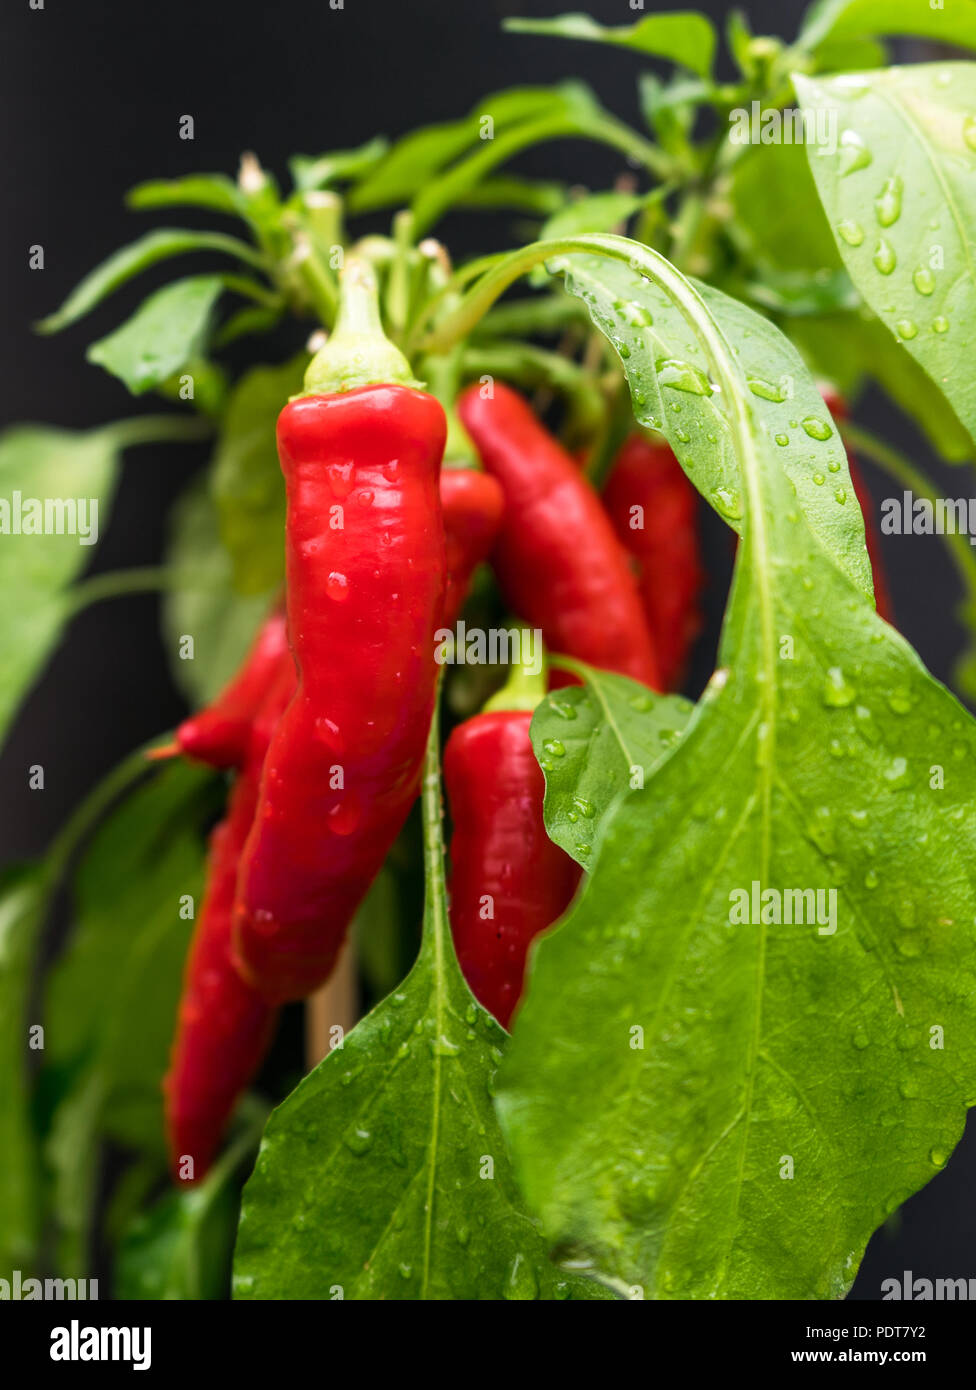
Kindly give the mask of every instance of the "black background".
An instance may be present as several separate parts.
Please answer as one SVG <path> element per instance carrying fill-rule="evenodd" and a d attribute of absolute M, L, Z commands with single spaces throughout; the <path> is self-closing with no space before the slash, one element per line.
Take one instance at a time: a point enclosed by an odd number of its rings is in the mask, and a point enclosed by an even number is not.
<path fill-rule="evenodd" d="M 84 347 L 121 321 L 156 280 L 146 276 L 60 337 L 33 336 L 30 323 L 58 305 L 84 271 L 153 224 L 152 216 L 125 212 L 122 194 L 141 179 L 197 171 L 235 171 L 241 151 L 251 149 L 283 179 L 287 155 L 355 146 L 379 132 L 392 136 L 426 122 L 452 118 L 469 110 L 480 95 L 510 85 L 582 77 L 622 117 L 637 124 L 636 79 L 644 60 L 611 48 L 502 33 L 502 17 L 554 15 L 584 5 L 536 0 L 348 0 L 339 12 L 322 0 L 49 0 L 42 11 L 31 11 L 28 0 L 3 0 L 2 166 L 2 425 L 28 420 L 78 429 L 157 407 L 132 401 L 118 382 L 83 361 Z M 0 760 L 0 859 L 36 856 L 84 793 L 131 748 L 173 725 L 185 709 L 171 681 L 158 634 L 158 600 L 145 595 L 101 603 L 80 615 L 23 708 Z M 853 1295 L 877 1299 L 881 1279 L 909 1269 L 932 1278 L 976 1275 L 976 1127 L 972 1126 L 947 1168 L 873 1240 Z M 205 447 L 180 445 L 131 450 L 109 530 L 93 562 L 92 572 L 158 562 L 168 506 L 205 456 Z M 938 538 L 890 538 L 884 547 L 899 626 L 938 677 L 948 679 L 962 636 L 952 614 L 960 596 Z M 532 152 L 518 167 L 602 189 L 621 171 L 613 153 L 582 142 L 560 142 Z M 857 418 L 904 447 L 955 496 L 970 486 L 935 463 L 910 424 L 879 399 L 866 398 Z M 755 32 L 791 37 L 804 6 L 799 0 L 764 0 L 745 4 Z M 452 218 L 446 229 L 456 258 L 497 244 L 497 230 L 468 215 Z M 607 24 L 638 18 L 623 0 L 588 0 L 585 9 Z M 28 792 L 26 767 L 37 762 L 47 769 L 46 793 Z M 176 209 L 154 219 L 160 225 L 208 225 Z M 46 250 L 44 272 L 27 269 L 28 247 L 37 242 Z M 178 139 L 179 117 L 187 112 L 195 118 L 195 141 Z M 710 0 L 700 7 L 722 22 L 733 6 Z M 902 43 L 898 55 L 924 59 L 930 50 Z M 884 484 L 867 470 L 876 494 Z M 717 620 L 722 594 L 710 601 Z"/>

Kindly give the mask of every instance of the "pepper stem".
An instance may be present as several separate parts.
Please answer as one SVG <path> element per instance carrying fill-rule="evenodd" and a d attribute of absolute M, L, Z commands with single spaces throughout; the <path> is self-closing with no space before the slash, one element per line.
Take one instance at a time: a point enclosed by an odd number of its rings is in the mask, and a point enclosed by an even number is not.
<path fill-rule="evenodd" d="M 506 683 L 483 705 L 483 712 L 522 710 L 533 711 L 546 695 L 548 663 L 540 634 L 520 625 L 519 660 L 511 666 Z"/>
<path fill-rule="evenodd" d="M 346 262 L 340 278 L 339 307 L 335 328 L 324 347 L 313 358 L 306 371 L 303 395 L 325 395 L 346 392 L 369 384 L 390 383 L 419 387 L 405 357 L 385 335 L 380 317 L 376 276 L 370 263 L 363 258 L 349 257 Z"/>

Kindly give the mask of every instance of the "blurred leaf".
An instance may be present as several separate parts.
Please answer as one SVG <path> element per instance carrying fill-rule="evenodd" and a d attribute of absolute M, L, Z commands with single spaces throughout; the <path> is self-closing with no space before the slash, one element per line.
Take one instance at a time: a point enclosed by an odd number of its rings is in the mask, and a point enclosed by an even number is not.
<path fill-rule="evenodd" d="M 119 1299 L 152 1300 L 218 1300 L 229 1296 L 231 1263 L 240 1206 L 241 1170 L 245 1160 L 255 1152 L 266 1115 L 262 1107 L 255 1106 L 247 1128 L 212 1168 L 203 1182 L 192 1188 L 168 1191 L 147 1211 L 136 1216 L 120 1244 L 115 1269 L 113 1296 Z"/>
<path fill-rule="evenodd" d="M 802 271 L 779 271 L 766 267 L 759 272 L 760 278 L 745 283 L 742 290 L 745 296 L 768 311 L 791 317 L 829 314 L 859 309 L 862 301 L 844 270 L 821 270 L 812 274 Z"/>
<path fill-rule="evenodd" d="M 84 515 L 96 542 L 106 525 L 116 485 L 121 439 L 112 426 L 80 434 L 45 426 L 17 425 L 0 438 L 0 589 L 5 597 L 0 623 L 0 734 L 4 734 L 25 693 L 37 678 L 58 641 L 71 612 L 71 584 L 90 561 L 95 549 L 77 534 L 10 534 L 19 507 L 24 509 L 34 500 L 49 506 L 53 523 L 60 515 L 62 528 L 77 498 L 85 501 Z M 93 501 L 97 508 L 94 518 L 88 508 Z"/>
<path fill-rule="evenodd" d="M 386 156 L 349 194 L 349 207 L 352 212 L 363 212 L 411 200 L 426 182 L 452 160 L 480 141 L 483 116 L 490 115 L 497 131 L 524 120 L 551 112 L 554 104 L 559 101 L 564 89 L 558 86 L 514 88 L 485 96 L 470 115 L 459 120 L 426 127 L 411 133 L 395 143 Z"/>
<path fill-rule="evenodd" d="M 101 825 L 81 858 L 72 888 L 73 928 L 68 946 L 47 981 L 47 1066 L 72 1078 L 69 1104 L 90 1087 L 95 1094 L 92 1105 L 99 1133 L 139 1152 L 164 1156 L 161 1081 L 166 1068 L 186 949 L 193 923 L 180 917 L 182 895 L 192 895 L 198 907 L 203 883 L 204 831 L 217 806 L 216 781 L 210 771 L 173 762 L 128 797 Z"/>
<path fill-rule="evenodd" d="M 215 303 L 224 288 L 222 277 L 212 275 L 192 277 L 174 282 L 149 296 L 130 319 L 109 335 L 90 345 L 85 356 L 122 380 L 132 394 L 138 395 L 160 385 L 205 349 Z"/>
<path fill-rule="evenodd" d="M 630 25 L 613 27 L 601 25 L 586 14 L 573 13 L 545 20 L 513 19 L 505 21 L 504 26 L 508 31 L 594 41 L 624 47 L 640 53 L 674 62 L 704 77 L 710 76 L 716 45 L 716 33 L 710 21 L 693 10 L 647 16 Z"/>
<path fill-rule="evenodd" d="M 557 238 L 581 233 L 616 230 L 619 224 L 625 223 L 644 202 L 644 198 L 639 195 L 616 191 L 608 191 L 589 195 L 574 201 L 569 201 L 547 221 L 539 234 L 540 239 Z"/>
<path fill-rule="evenodd" d="M 244 598 L 233 588 L 231 560 L 219 537 L 217 510 L 206 479 L 196 479 L 177 501 L 171 514 L 166 563 L 178 578 L 174 586 L 164 594 L 162 608 L 163 635 L 173 679 L 194 708 L 213 697 L 237 669 L 259 625 L 267 613 L 271 593 Z M 180 659 L 181 638 L 192 636 L 194 648 L 193 659 Z"/>
<path fill-rule="evenodd" d="M 223 348 L 243 337 L 271 332 L 281 321 L 284 315 L 284 309 L 265 307 L 258 305 L 249 305 L 237 311 L 227 319 L 214 334 L 213 342 L 215 347 Z"/>
<path fill-rule="evenodd" d="M 315 157 L 296 155 L 289 160 L 289 170 L 295 187 L 298 191 L 303 192 L 325 188 L 338 181 L 364 178 L 387 152 L 390 143 L 383 137 L 378 136 L 355 149 L 331 152 Z"/>
<path fill-rule="evenodd" d="M 817 72 L 836 72 L 868 70 L 884 66 L 888 61 L 888 49 L 881 41 L 868 38 L 840 38 L 826 41 L 816 48 Z"/>
<path fill-rule="evenodd" d="M 144 270 L 169 257 L 190 252 L 209 251 L 224 252 L 262 270 L 264 266 L 264 258 L 245 243 L 220 233 L 202 232 L 179 229 L 157 229 L 114 253 L 80 282 L 58 311 L 36 324 L 37 331 L 44 333 L 56 332 L 77 321 L 116 289 Z"/>
<path fill-rule="evenodd" d="M 193 206 L 241 217 L 246 216 L 246 202 L 235 181 L 222 174 L 193 174 L 173 180 L 150 180 L 135 186 L 126 196 L 126 205 L 135 210 L 144 210 L 173 206 Z"/>
<path fill-rule="evenodd" d="M 276 447 L 276 420 L 290 397 L 300 391 L 309 356 L 304 351 L 283 365 L 254 367 L 243 375 L 231 393 L 214 458 L 212 487 L 219 518 L 221 540 L 232 561 L 234 587 L 243 595 L 265 593 L 284 578 L 285 489 Z"/>
<path fill-rule="evenodd" d="M 39 1155 L 30 1110 L 28 1008 L 43 907 L 46 900 L 46 879 L 40 867 L 8 868 L 0 877 L 0 1074 L 3 1078 L 3 1102 L 0 1109 L 0 1266 L 5 1272 L 18 1267 L 32 1273 L 37 1256 Z"/>
<path fill-rule="evenodd" d="M 934 6 L 924 0 L 819 0 L 806 11 L 797 40 L 797 46 L 808 51 L 835 39 L 897 35 L 929 38 L 947 44 L 976 48 L 976 4 L 971 0 L 953 0 Z"/>
<path fill-rule="evenodd" d="M 567 194 L 564 186 L 559 183 L 528 179 L 513 175 L 486 179 L 467 193 L 460 201 L 460 205 L 473 208 L 501 208 L 543 215 L 551 214 L 564 204 Z"/>

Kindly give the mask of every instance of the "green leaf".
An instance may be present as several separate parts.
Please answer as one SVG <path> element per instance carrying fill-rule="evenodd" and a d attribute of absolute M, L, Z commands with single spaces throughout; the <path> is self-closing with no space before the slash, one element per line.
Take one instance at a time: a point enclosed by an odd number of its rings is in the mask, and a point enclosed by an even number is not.
<path fill-rule="evenodd" d="M 838 252 L 812 176 L 804 148 L 798 144 L 752 144 L 744 148 L 732 171 L 730 193 L 734 211 L 733 238 L 749 265 L 771 266 L 781 271 L 804 271 L 812 275 L 822 270 L 840 270 L 843 264 Z"/>
<path fill-rule="evenodd" d="M 295 188 L 302 193 L 328 187 L 338 181 L 361 179 L 371 172 L 389 149 L 389 142 L 383 137 L 378 136 L 355 149 L 331 152 L 315 157 L 296 155 L 289 160 L 289 169 Z"/>
<path fill-rule="evenodd" d="M 674 62 L 704 77 L 711 75 L 716 45 L 715 30 L 708 19 L 692 10 L 646 16 L 632 25 L 610 27 L 599 24 L 586 14 L 574 13 L 548 20 L 510 19 L 503 26 L 510 31 L 600 42 L 624 47 L 640 53 Z"/>
<path fill-rule="evenodd" d="M 225 286 L 220 276 L 199 276 L 176 281 L 148 297 L 132 317 L 112 333 L 90 345 L 85 356 L 123 381 L 132 394 L 139 395 L 159 386 L 203 351 L 207 343 L 214 307 Z"/>
<path fill-rule="evenodd" d="M 209 1171 L 204 1181 L 194 1188 L 167 1192 L 150 1209 L 134 1217 L 119 1246 L 113 1290 L 115 1298 L 143 1300 L 218 1300 L 228 1296 L 232 1256 L 240 1205 L 240 1171 L 244 1160 L 253 1155 L 265 1114 L 258 1108 L 261 1125 L 252 1124 Z"/>
<path fill-rule="evenodd" d="M 363 1019 L 270 1117 L 252 1178 L 245 1187 L 234 1269 L 234 1297 L 245 1299 L 509 1299 L 601 1297 L 603 1290 L 578 1274 L 561 1275 L 550 1263 L 541 1235 L 521 1203 L 492 1107 L 490 1087 L 506 1036 L 494 1019 L 476 1004 L 457 966 L 445 911 L 436 722 L 425 775 L 427 898 L 423 943 L 416 964 L 400 988 Z"/>
<path fill-rule="evenodd" d="M 553 259 L 549 268 L 564 272 L 567 290 L 586 301 L 592 320 L 614 343 L 629 381 L 635 417 L 647 427 L 667 431 L 673 450 L 693 482 L 728 524 L 741 533 L 745 519 L 744 481 L 719 382 L 711 377 L 715 362 L 685 326 L 685 318 L 666 291 L 643 281 L 625 263 L 574 254 Z M 736 351 L 736 378 L 746 382 L 749 408 L 821 546 L 865 594 L 873 593 L 860 510 L 846 504 L 851 492 L 844 445 L 830 423 L 827 410 L 798 353 L 768 320 L 709 286 L 692 281 L 697 311 L 717 318 Z M 606 241 L 633 247 L 626 239 L 605 237 Z"/>
<path fill-rule="evenodd" d="M 585 668 L 584 684 L 554 691 L 538 705 L 531 724 L 532 745 L 545 775 L 545 823 L 549 836 L 583 867 L 588 869 L 594 844 L 619 798 L 632 786 L 644 784 L 681 735 L 693 707 L 680 696 L 652 696 L 645 687 L 622 676 Z"/>
<path fill-rule="evenodd" d="M 217 510 L 206 479 L 195 480 L 174 506 L 167 549 L 166 565 L 177 575 L 177 583 L 163 596 L 162 617 L 163 634 L 173 679 L 193 707 L 204 704 L 220 690 L 238 668 L 262 619 L 266 616 L 272 593 L 244 598 L 234 589 L 231 560 L 219 537 Z M 193 638 L 193 658 L 181 656 L 183 638 Z"/>
<path fill-rule="evenodd" d="M 221 540 L 232 561 L 234 587 L 243 595 L 263 594 L 282 581 L 284 574 L 284 548 L 285 492 L 276 446 L 276 419 L 291 396 L 300 392 L 309 354 L 303 352 L 282 365 L 254 367 L 242 376 L 230 396 L 214 458 L 212 486 L 219 518 Z"/>
<path fill-rule="evenodd" d="M 172 180 L 150 180 L 135 186 L 126 196 L 126 205 L 135 210 L 147 210 L 172 206 L 194 206 L 234 216 L 247 217 L 247 204 L 236 183 L 224 174 L 193 174 Z"/>
<path fill-rule="evenodd" d="M 863 377 L 872 378 L 928 438 L 941 457 L 955 464 L 972 457 L 972 441 L 935 383 L 874 315 L 865 310 L 856 314 L 828 315 L 821 318 L 795 319 L 788 324 L 789 334 L 822 377 L 832 382 L 846 395 L 851 396 Z"/>
<path fill-rule="evenodd" d="M 716 674 L 674 748 L 645 786 L 623 800 L 598 845 L 586 888 L 562 923 L 536 945 L 528 989 L 498 1081 L 497 1104 L 526 1196 L 560 1254 L 591 1265 L 612 1286 L 656 1298 L 837 1298 L 849 1287 L 871 1231 L 946 1163 L 976 1092 L 976 936 L 976 827 L 970 810 L 975 724 L 845 573 L 844 554 L 823 543 L 811 493 L 795 490 L 747 385 L 741 322 L 721 297 L 702 305 L 684 280 L 644 250 L 633 258 L 684 313 L 671 324 L 636 273 L 624 298 L 651 312 L 671 357 L 686 356 L 691 335 L 710 356 L 742 480 L 744 525 Z M 798 925 L 735 922 L 731 906 L 756 883 L 763 891 L 822 890 L 821 910 Z M 672 447 L 683 449 L 684 415 L 665 411 L 664 428 Z M 813 447 L 805 467 L 818 470 L 823 453 Z"/>
<path fill-rule="evenodd" d="M 976 3 L 972 0 L 949 0 L 935 8 L 925 0 L 818 0 L 806 12 L 797 41 L 798 47 L 808 51 L 835 39 L 898 35 L 928 38 L 947 44 L 976 48 Z"/>
<path fill-rule="evenodd" d="M 71 614 L 71 584 L 91 560 L 95 544 L 107 524 L 116 486 L 120 440 L 111 427 L 80 434 L 41 426 L 19 425 L 0 437 L 0 589 L 7 597 L 0 620 L 0 734 L 5 732 L 24 695 L 33 684 L 56 645 Z M 49 511 L 47 534 L 13 534 L 20 513 L 21 533 L 34 509 L 30 504 L 35 500 Z M 64 528 L 74 523 L 75 534 Z"/>
<path fill-rule="evenodd" d="M 470 115 L 457 121 L 435 125 L 413 132 L 394 144 L 388 154 L 349 194 L 348 202 L 351 212 L 364 212 L 411 200 L 425 183 L 450 162 L 479 141 L 485 115 L 492 118 L 496 131 L 551 112 L 565 102 L 567 92 L 573 90 L 573 83 L 560 86 L 514 88 L 485 96 Z"/>
<path fill-rule="evenodd" d="M 840 142 L 835 153 L 811 146 L 807 150 L 816 183 L 846 268 L 868 305 L 942 390 L 962 424 L 976 438 L 976 378 L 969 367 L 967 346 L 976 325 L 976 119 L 973 109 L 973 66 L 958 63 L 925 65 L 831 79 L 795 78 L 798 97 L 805 110 L 828 107 L 839 112 Z"/>
<path fill-rule="evenodd" d="M 643 204 L 645 199 L 639 195 L 615 191 L 609 191 L 590 195 L 568 202 L 547 221 L 540 233 L 542 238 L 559 237 L 580 233 L 615 230 L 619 224 L 625 223 Z"/>
<path fill-rule="evenodd" d="M 136 275 L 165 259 L 184 253 L 207 251 L 225 252 L 261 270 L 264 266 L 264 258 L 245 243 L 223 234 L 176 229 L 157 229 L 116 252 L 89 274 L 72 292 L 58 311 L 36 324 L 38 332 L 54 333 L 79 320 L 111 293 Z"/>
<path fill-rule="evenodd" d="M 0 1170 L 0 1257 L 5 1271 L 19 1267 L 31 1273 L 38 1254 L 38 1183 L 39 1161 L 37 1142 L 31 1117 L 28 1072 L 30 1050 L 28 1005 L 40 929 L 40 914 L 46 899 L 46 882 L 41 870 L 34 868 L 7 869 L 0 878 L 0 1072 L 4 1079 L 3 1103 L 0 1107 L 0 1151 L 4 1155 Z"/>
<path fill-rule="evenodd" d="M 543 115 L 496 129 L 492 138 L 476 141 L 480 148 L 420 185 L 410 203 L 417 235 L 431 227 L 452 206 L 465 201 L 496 167 L 525 149 L 549 139 L 571 136 L 619 144 L 622 140 L 632 148 L 640 142 L 636 136 L 629 143 L 625 128 L 603 112 L 588 88 L 580 84 L 566 84 L 553 94 Z M 490 110 L 485 113 L 498 123 L 496 113 Z"/>
<path fill-rule="evenodd" d="M 166 1069 L 191 922 L 181 917 L 181 896 L 192 895 L 198 907 L 203 883 L 204 829 L 214 809 L 214 777 L 207 771 L 174 762 L 128 798 L 100 827 L 81 860 L 74 883 L 73 931 L 68 948 L 48 978 L 46 1066 L 73 1078 L 69 1104 L 90 1086 L 96 1094 L 92 1121 L 99 1133 L 140 1152 L 164 1155 L 161 1080 Z"/>
<path fill-rule="evenodd" d="M 500 175 L 494 178 L 489 178 L 470 190 L 460 201 L 461 206 L 474 208 L 499 209 L 510 209 L 544 216 L 552 214 L 564 205 L 567 196 L 565 186 L 555 182 Z"/>

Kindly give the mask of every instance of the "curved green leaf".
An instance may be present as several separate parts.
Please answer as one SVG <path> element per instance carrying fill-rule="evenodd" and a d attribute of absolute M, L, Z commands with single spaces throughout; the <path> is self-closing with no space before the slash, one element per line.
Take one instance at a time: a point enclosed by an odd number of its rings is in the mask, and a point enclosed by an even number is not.
<path fill-rule="evenodd" d="M 170 180 L 151 180 L 141 183 L 130 190 L 126 197 L 126 205 L 135 210 L 147 210 L 172 206 L 194 206 L 234 216 L 247 217 L 247 201 L 234 181 L 223 174 L 192 174 L 181 178 Z"/>
<path fill-rule="evenodd" d="M 148 297 L 131 318 L 110 334 L 89 346 L 85 357 L 121 379 L 132 394 L 139 395 L 160 386 L 192 360 L 205 352 L 215 305 L 225 286 L 221 275 L 191 277 L 169 284 Z"/>
<path fill-rule="evenodd" d="M 223 234 L 176 229 L 157 229 L 116 252 L 89 274 L 72 292 L 59 310 L 39 322 L 35 327 L 42 333 L 54 333 L 79 320 L 111 293 L 136 275 L 165 259 L 181 254 L 203 251 L 223 252 L 259 269 L 265 268 L 262 256 L 245 243 Z"/>
<path fill-rule="evenodd" d="M 697 305 L 686 283 L 644 257 L 643 264 L 685 311 L 686 326 L 669 339 L 654 296 L 636 282 L 627 297 L 653 313 L 672 355 L 685 354 L 688 333 L 708 348 L 744 488 L 744 528 L 716 674 L 679 741 L 644 788 L 630 793 L 609 823 L 581 897 L 562 924 L 538 944 L 522 1009 L 498 1079 L 498 1108 L 527 1198 L 560 1254 L 591 1265 L 608 1283 L 659 1298 L 834 1298 L 849 1288 L 866 1242 L 879 1223 L 946 1163 L 976 1095 L 976 934 L 976 825 L 970 812 L 976 726 L 845 573 L 844 556 L 818 539 L 816 511 L 781 466 L 779 450 L 755 410 L 723 301 Z M 665 432 L 677 449 L 683 419 L 665 412 Z"/>
<path fill-rule="evenodd" d="M 868 305 L 942 390 L 962 424 L 976 439 L 976 378 L 969 367 L 970 348 L 976 323 L 976 114 L 974 110 L 974 68 L 967 63 L 922 65 L 839 78 L 795 78 L 797 92 L 804 109 L 829 108 L 839 113 L 840 138 L 837 150 L 806 146 L 816 184 L 846 268 Z"/>
<path fill-rule="evenodd" d="M 691 10 L 647 16 L 628 26 L 607 27 L 598 23 L 586 14 L 571 13 L 549 20 L 510 19 L 503 26 L 510 31 L 601 42 L 631 49 L 635 51 L 674 62 L 704 77 L 711 75 L 716 45 L 716 34 L 711 22 L 702 15 Z"/>
<path fill-rule="evenodd" d="M 545 775 L 545 821 L 548 835 L 584 868 L 588 867 L 596 840 L 620 797 L 629 789 L 646 782 L 680 737 L 692 710 L 691 703 L 679 696 L 654 696 L 645 687 L 622 676 L 587 668 L 583 685 L 554 691 L 536 707 L 531 726 L 532 745 Z"/>

